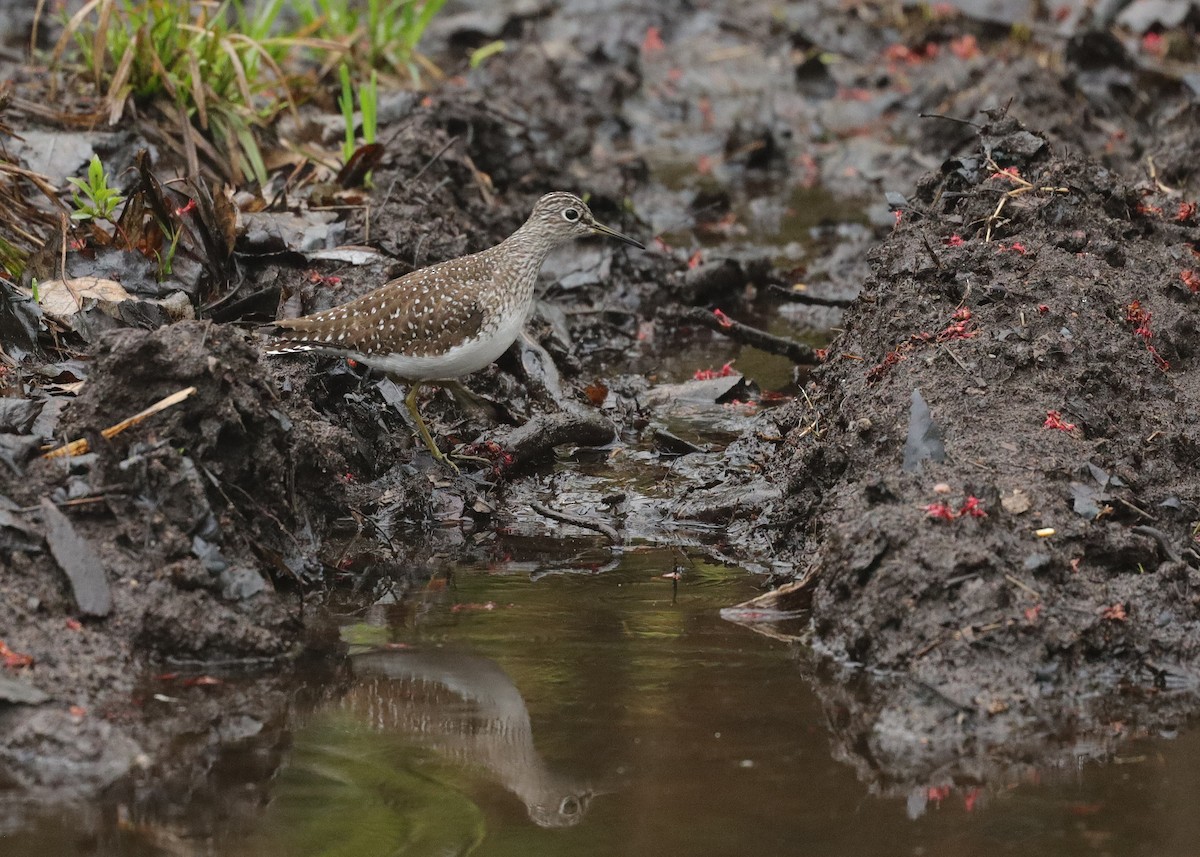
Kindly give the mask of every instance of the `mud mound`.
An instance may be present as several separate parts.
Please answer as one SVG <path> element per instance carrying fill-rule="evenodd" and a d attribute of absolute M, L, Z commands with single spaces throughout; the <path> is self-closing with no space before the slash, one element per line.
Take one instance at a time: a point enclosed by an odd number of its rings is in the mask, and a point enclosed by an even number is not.
<path fill-rule="evenodd" d="M 91 378 L 64 417 L 62 434 L 97 438 L 100 429 L 188 386 L 197 389 L 188 399 L 109 441 L 97 441 L 95 463 L 89 463 L 91 491 L 106 494 L 108 508 L 124 531 L 127 544 L 137 545 L 144 558 L 164 565 L 187 556 L 217 565 L 220 551 L 251 565 L 257 562 L 297 572 L 295 531 L 307 512 L 345 508 L 337 477 L 347 469 L 337 441 L 300 403 L 280 399 L 273 381 L 260 363 L 256 344 L 240 330 L 204 323 L 183 323 L 148 331 L 120 331 L 99 343 Z"/>
<path fill-rule="evenodd" d="M 241 331 L 204 323 L 183 323 L 149 332 L 130 330 L 108 334 L 98 346 L 87 380 L 58 427 L 60 436 L 89 438 L 93 453 L 30 463 L 22 477 L 0 483 L 0 494 L 30 535 L 39 537 L 58 521 L 87 555 L 85 568 L 111 596 L 103 610 L 81 611 L 66 584 L 61 551 L 49 552 L 37 538 L 0 545 L 9 572 L 0 583 L 0 626 L 8 649 L 29 660 L 28 682 L 41 696 L 42 707 L 6 710 L 0 759 L 21 760 L 20 770 L 34 770 L 61 757 L 79 758 L 81 783 L 120 778 L 140 751 L 156 762 L 192 708 L 172 705 L 165 712 L 146 707 L 146 697 L 162 690 L 222 709 L 219 700 L 238 691 L 211 675 L 236 668 L 284 663 L 304 646 L 299 600 L 275 589 L 303 575 L 329 520 L 347 501 L 336 475 L 345 471 L 336 433 L 301 402 L 280 401 L 251 340 Z M 76 728 L 31 756 L 27 744 L 49 710 L 62 717 L 68 705 Z M 196 391 L 182 402 L 105 441 L 100 431 L 189 386 Z M 276 716 L 278 702 L 249 695 L 226 713 L 232 718 L 265 720 Z M 202 739 L 172 761 L 179 766 L 204 765 L 208 742 Z M 104 743 L 130 749 L 110 759 L 91 752 L 99 733 Z M 203 723 L 221 744 L 223 714 Z M 15 774 L 27 786 L 41 781 Z M 103 732 L 89 722 L 102 717 Z"/>
<path fill-rule="evenodd" d="M 880 781 L 923 781 L 942 765 L 966 780 L 995 772 L 1049 736 L 1121 733 L 1109 695 L 1117 686 L 1140 698 L 1167 686 L 1196 690 L 1200 649 L 1200 559 L 1193 533 L 1200 511 L 1200 380 L 1195 342 L 1200 309 L 1195 210 L 1154 186 L 1134 187 L 1093 162 L 1053 154 L 1041 139 L 1002 117 L 983 133 L 978 156 L 952 160 L 919 184 L 919 202 L 874 257 L 874 273 L 812 385 L 809 398 L 780 417 L 790 432 L 779 456 L 788 476 L 789 507 L 771 523 L 785 528 L 776 544 L 811 581 L 816 646 L 836 662 L 861 664 L 880 677 L 854 707 L 846 742 Z M 930 411 L 931 424 L 923 424 L 917 393 Z"/>

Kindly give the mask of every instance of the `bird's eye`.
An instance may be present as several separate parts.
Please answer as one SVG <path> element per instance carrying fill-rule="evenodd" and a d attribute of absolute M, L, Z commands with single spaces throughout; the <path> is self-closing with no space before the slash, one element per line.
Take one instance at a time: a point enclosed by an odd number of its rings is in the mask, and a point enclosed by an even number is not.
<path fill-rule="evenodd" d="M 568 208 L 563 213 L 563 217 L 570 222 L 575 222 L 579 220 L 580 214 L 575 208 Z"/>

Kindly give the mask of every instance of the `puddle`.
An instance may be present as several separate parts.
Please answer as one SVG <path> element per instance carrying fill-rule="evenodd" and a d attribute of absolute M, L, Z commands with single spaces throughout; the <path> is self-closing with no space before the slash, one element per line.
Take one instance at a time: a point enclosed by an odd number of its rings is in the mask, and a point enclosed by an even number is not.
<path fill-rule="evenodd" d="M 0 827 L 3 854 L 241 855 L 556 855 L 933 854 L 1193 854 L 1197 833 L 1193 807 L 1200 794 L 1200 735 L 1127 745 L 1115 763 L 1030 773 L 1014 786 L 953 792 L 923 789 L 905 798 L 872 798 L 849 767 L 830 757 L 830 733 L 839 712 L 798 676 L 809 672 L 804 648 L 721 619 L 719 609 L 756 593 L 756 579 L 737 569 L 684 559 L 677 550 L 633 551 L 616 558 L 601 552 L 564 567 L 535 544 L 526 553 L 518 541 L 510 563 L 456 569 L 414 598 L 379 603 L 340 619 L 342 637 L 352 643 L 352 673 L 300 687 L 282 756 L 251 746 L 225 753 L 214 768 L 226 809 L 214 813 L 205 788 L 176 805 L 143 794 L 137 810 L 106 804 Z"/>

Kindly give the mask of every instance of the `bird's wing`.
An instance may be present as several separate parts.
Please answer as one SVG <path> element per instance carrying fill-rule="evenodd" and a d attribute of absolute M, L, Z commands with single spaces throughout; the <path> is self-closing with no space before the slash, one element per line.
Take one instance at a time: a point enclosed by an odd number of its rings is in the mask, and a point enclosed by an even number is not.
<path fill-rule="evenodd" d="M 367 354 L 395 354 L 420 357 L 444 354 L 456 345 L 479 334 L 486 318 L 486 308 L 478 298 L 492 283 L 490 265 L 477 263 L 465 267 L 462 260 L 453 260 L 410 273 L 346 304 L 305 317 L 276 321 L 278 345 L 304 350 L 306 346 L 339 350 L 352 350 Z"/>

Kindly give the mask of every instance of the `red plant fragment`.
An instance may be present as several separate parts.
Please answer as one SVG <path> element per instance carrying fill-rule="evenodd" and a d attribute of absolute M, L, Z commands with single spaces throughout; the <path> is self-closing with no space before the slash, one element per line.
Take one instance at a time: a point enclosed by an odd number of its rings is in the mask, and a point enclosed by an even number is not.
<path fill-rule="evenodd" d="M 897 349 L 887 353 L 881 362 L 867 372 L 867 380 L 872 381 L 877 380 L 885 374 L 889 368 L 902 360 L 903 356 L 900 349 Z"/>
<path fill-rule="evenodd" d="M 1139 203 L 1136 207 L 1137 212 L 1145 216 L 1162 216 L 1164 210 L 1160 207 L 1151 205 L 1144 203 Z"/>
<path fill-rule="evenodd" d="M 30 655 L 16 652 L 12 650 L 2 641 L 0 641 L 0 656 L 4 661 L 4 666 L 9 669 L 17 669 L 32 666 L 34 662 L 34 658 Z"/>
<path fill-rule="evenodd" d="M 976 39 L 974 35 L 968 34 L 958 38 L 951 40 L 948 47 L 953 55 L 962 60 L 966 60 L 971 59 L 980 55 L 980 50 Z"/>
<path fill-rule="evenodd" d="M 987 517 L 987 512 L 983 509 L 981 500 L 973 495 L 969 495 L 964 501 L 958 512 L 959 516 L 975 517 L 978 518 Z"/>
<path fill-rule="evenodd" d="M 1126 321 L 1139 327 L 1144 327 L 1148 330 L 1152 314 L 1143 308 L 1138 300 L 1134 300 L 1127 306 Z M 1147 335 L 1139 333 L 1139 335 Z"/>
<path fill-rule="evenodd" d="M 949 797 L 951 790 L 950 786 L 931 787 L 928 788 L 928 799 L 934 801 L 939 802 Z"/>
<path fill-rule="evenodd" d="M 200 675 L 202 676 L 191 677 L 184 679 L 181 684 L 185 687 L 206 686 L 214 686 L 223 684 L 223 680 L 219 678 L 208 675 Z"/>
<path fill-rule="evenodd" d="M 66 621 L 66 626 L 69 630 L 76 631 L 82 630 L 82 623 L 78 620 L 74 618 L 68 618 Z"/>
<path fill-rule="evenodd" d="M 1018 167 L 1014 166 L 1003 168 L 988 177 L 992 179 L 999 178 L 1011 179 L 1020 178 L 1020 172 Z"/>
<path fill-rule="evenodd" d="M 1195 270 L 1187 269 L 1180 272 L 1180 278 L 1184 285 L 1194 294 L 1200 293 L 1200 274 Z"/>
<path fill-rule="evenodd" d="M 1153 345 L 1147 344 L 1147 349 L 1155 363 L 1155 364 L 1161 371 L 1166 372 L 1170 370 L 1171 363 L 1161 356 L 1161 355 Z"/>
<path fill-rule="evenodd" d="M 710 369 L 696 370 L 693 376 L 693 380 L 711 380 L 715 378 L 734 376 L 735 372 L 732 366 L 732 361 L 724 364 L 720 370 Z"/>
<path fill-rule="evenodd" d="M 951 507 L 943 503 L 933 503 L 925 506 L 925 511 L 928 517 L 941 520 L 951 521 L 956 519 L 958 515 Z"/>
<path fill-rule="evenodd" d="M 982 793 L 982 789 L 978 787 L 973 787 L 967 791 L 963 798 L 964 804 L 964 810 L 969 813 L 973 811 L 978 800 Z"/>
<path fill-rule="evenodd" d="M 688 261 L 687 266 L 689 270 L 695 269 L 697 267 L 703 262 L 703 254 L 701 250 L 696 250 L 691 256 Z"/>
<path fill-rule="evenodd" d="M 646 31 L 641 48 L 643 53 L 649 54 L 664 50 L 665 46 L 662 40 L 659 28 L 654 26 L 649 26 Z"/>
<path fill-rule="evenodd" d="M 1043 428 L 1069 432 L 1076 430 L 1076 424 L 1066 422 L 1063 420 L 1060 412 L 1056 410 L 1051 410 L 1047 412 L 1046 418 L 1043 424 Z"/>
<path fill-rule="evenodd" d="M 1175 221 L 1183 223 L 1191 220 L 1197 215 L 1198 206 L 1196 202 L 1180 202 L 1175 217 Z"/>
<path fill-rule="evenodd" d="M 1126 621 L 1128 617 L 1123 604 L 1119 602 L 1104 608 L 1101 613 L 1101 618 L 1110 621 Z"/>
<path fill-rule="evenodd" d="M 1048 313 L 1049 309 L 1048 305 L 1044 304 L 1038 304 L 1037 309 L 1038 313 L 1043 315 Z"/>
<path fill-rule="evenodd" d="M 969 339 L 977 335 L 978 331 L 971 329 L 971 320 L 969 317 L 958 321 L 948 326 L 938 333 L 934 338 L 939 342 L 943 342 L 957 340 Z M 924 340 L 929 339 L 928 334 L 921 333 L 914 337 Z"/>
<path fill-rule="evenodd" d="M 84 718 L 87 714 L 87 710 L 85 707 L 77 705 L 71 705 L 68 710 L 72 717 L 78 720 Z"/>
<path fill-rule="evenodd" d="M 953 234 L 942 242 L 947 246 L 954 247 L 962 246 L 965 242 L 961 236 L 957 234 Z"/>
<path fill-rule="evenodd" d="M 1165 55 L 1166 49 L 1166 44 L 1161 33 L 1157 32 L 1148 32 L 1141 38 L 1141 48 L 1143 52 L 1154 56 L 1161 57 Z"/>
<path fill-rule="evenodd" d="M 728 316 L 720 309 L 716 307 L 713 311 L 714 316 L 716 317 L 721 327 L 728 329 L 732 327 L 734 323 L 732 319 Z"/>
<path fill-rule="evenodd" d="M 1037 604 L 1024 610 L 1024 618 L 1028 624 L 1035 624 L 1043 609 L 1043 604 Z"/>

